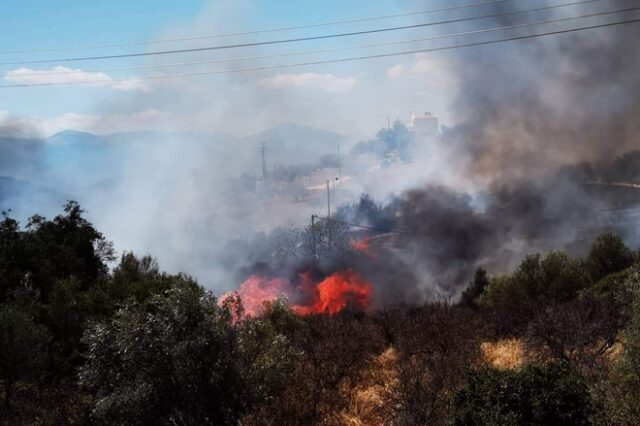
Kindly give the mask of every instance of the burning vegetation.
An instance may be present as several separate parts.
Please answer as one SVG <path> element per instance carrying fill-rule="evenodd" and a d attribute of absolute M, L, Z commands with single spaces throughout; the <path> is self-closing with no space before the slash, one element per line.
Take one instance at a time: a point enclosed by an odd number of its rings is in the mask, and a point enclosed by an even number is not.
<path fill-rule="evenodd" d="M 270 279 L 254 275 L 250 277 L 241 284 L 238 291 L 225 294 L 221 298 L 221 304 L 227 299 L 236 295 L 240 297 L 245 314 L 254 317 L 262 315 L 270 304 L 281 298 L 286 299 L 293 311 L 300 315 L 321 314 L 335 314 L 346 309 L 352 309 L 366 311 L 371 308 L 373 293 L 373 286 L 351 270 L 335 272 L 317 282 L 309 272 L 302 272 L 298 274 L 298 279 L 293 283 L 285 279 L 279 278 Z"/>
<path fill-rule="evenodd" d="M 372 243 L 375 259 L 350 248 L 349 238 L 331 227 L 331 244 L 348 249 L 331 258 L 321 229 L 315 229 L 316 236 L 302 233 L 300 239 L 315 242 L 310 257 L 297 257 L 304 247 L 280 257 L 280 267 L 256 266 L 237 291 L 218 299 L 187 276 L 162 273 L 153 259 L 124 254 L 112 272 L 105 265 L 113 256 L 109 243 L 83 216 L 79 205 L 72 203 L 52 221 L 36 216 L 25 231 L 9 216 L 0 221 L 1 298 L 0 323 L 2 420 L 13 425 L 44 417 L 52 424 L 91 422 L 97 424 L 265 424 L 483 424 L 485 418 L 518 419 L 518 424 L 542 425 L 550 423 L 628 425 L 636 422 L 640 371 L 636 355 L 640 340 L 640 254 L 626 246 L 618 234 L 606 233 L 593 240 L 584 258 L 557 251 L 525 257 L 512 272 L 501 274 L 476 273 L 459 302 L 434 301 L 398 304 L 380 303 L 390 292 L 391 279 L 376 273 L 376 266 L 389 267 L 395 245 Z"/>
<path fill-rule="evenodd" d="M 460 87 L 454 110 L 458 122 L 436 134 L 430 146 L 420 146 L 403 123 L 396 122 L 370 140 L 357 144 L 347 158 L 328 156 L 318 162 L 267 169 L 263 160 L 262 177 L 236 177 L 236 186 L 216 187 L 237 164 L 214 166 L 202 158 L 241 159 L 236 151 L 225 156 L 198 149 L 189 156 L 200 168 L 168 162 L 174 172 L 157 181 L 155 157 L 136 173 L 140 193 L 157 194 L 146 186 L 162 187 L 154 208 L 128 208 L 175 218 L 166 201 L 185 213 L 167 243 L 190 248 L 179 256 L 211 260 L 214 251 L 230 281 L 205 283 L 211 288 L 233 289 L 219 298 L 186 274 L 163 273 L 153 258 L 124 253 L 118 261 L 112 245 L 86 218 L 78 203 L 72 201 L 52 220 L 36 215 L 23 226 L 4 211 L 0 226 L 0 424 L 197 425 L 547 425 L 637 426 L 640 418 L 640 181 L 640 34 L 637 25 L 604 29 L 594 37 L 548 38 L 539 44 L 503 44 L 496 50 L 473 50 L 452 60 L 452 74 Z M 281 216 L 255 208 L 262 201 L 279 213 L 300 213 L 280 204 L 285 197 L 304 204 L 318 188 L 309 177 L 343 171 L 343 160 L 352 162 L 356 194 L 379 190 L 375 198 L 366 194 L 301 228 L 274 228 Z M 6 173 L 39 168 L 31 160 L 44 146 L 41 140 L 13 150 L 0 145 L 0 168 Z M 488 2 L 501 28 L 519 24 L 509 4 Z M 110 203 L 120 209 L 121 191 L 130 182 L 121 177 Z M 160 156 L 173 161 L 186 145 L 178 143 Z M 175 195 L 198 182 L 203 186 L 185 198 Z M 208 234 L 232 222 L 230 234 Z M 50 171 L 37 172 L 44 181 Z M 224 242 L 212 249 L 211 240 Z"/>

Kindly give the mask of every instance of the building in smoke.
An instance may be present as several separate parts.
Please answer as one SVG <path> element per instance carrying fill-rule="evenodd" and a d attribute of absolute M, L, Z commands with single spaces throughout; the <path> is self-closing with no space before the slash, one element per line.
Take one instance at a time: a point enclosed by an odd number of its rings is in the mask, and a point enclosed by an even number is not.
<path fill-rule="evenodd" d="M 408 124 L 409 130 L 413 135 L 415 142 L 421 142 L 430 140 L 438 134 L 439 130 L 438 120 L 436 116 L 429 112 L 425 112 L 424 114 L 420 114 L 412 113 L 411 118 Z"/>

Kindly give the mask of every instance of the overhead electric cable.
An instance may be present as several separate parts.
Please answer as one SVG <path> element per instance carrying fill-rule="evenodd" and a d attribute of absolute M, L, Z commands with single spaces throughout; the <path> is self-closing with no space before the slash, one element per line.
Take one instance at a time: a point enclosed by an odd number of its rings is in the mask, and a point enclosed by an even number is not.
<path fill-rule="evenodd" d="M 304 25 L 288 26 L 228 33 L 178 38 L 122 43 L 100 44 L 94 45 L 63 47 L 57 47 L 36 49 L 0 51 L 1 54 L 37 53 L 57 51 L 82 50 L 90 49 L 115 48 L 177 42 L 194 41 L 198 40 L 248 35 L 304 29 L 346 24 L 366 22 L 427 14 L 439 12 L 443 12 L 490 5 L 509 2 L 514 0 L 493 0 L 489 1 L 470 3 L 461 5 L 444 7 L 418 11 L 370 17 L 324 22 Z"/>
<path fill-rule="evenodd" d="M 364 229 L 387 233 L 398 234 L 406 234 L 406 232 L 402 231 L 384 229 L 375 227 L 357 224 L 347 222 L 332 218 L 327 219 L 329 220 L 338 223 L 344 224 L 345 225 Z"/>
<path fill-rule="evenodd" d="M 618 10 L 593 13 L 569 17 L 538 21 L 490 28 L 428 37 L 379 43 L 322 49 L 311 50 L 265 55 L 226 58 L 209 60 L 192 61 L 164 64 L 109 68 L 60 71 L 42 72 L 38 72 L 38 76 L 50 76 L 76 74 L 97 73 L 166 68 L 183 66 L 211 64 L 270 58 L 295 56 L 351 50 L 383 47 L 428 41 L 493 32 L 534 26 L 597 17 L 626 12 L 640 10 L 640 6 Z"/>
<path fill-rule="evenodd" d="M 110 55 L 77 57 L 40 60 L 33 60 L 10 62 L 0 62 L 0 65 L 17 65 L 51 63 L 86 61 L 138 57 L 164 55 L 229 49 L 289 43 L 318 40 L 386 32 L 408 29 L 421 28 L 431 26 L 471 21 L 483 19 L 503 17 L 527 13 L 549 10 L 571 6 L 598 2 L 604 0 L 582 0 L 562 4 L 509 12 L 489 14 L 479 16 L 460 18 L 401 26 L 378 28 L 374 29 L 322 35 L 256 42 L 221 45 L 213 46 L 157 51 Z"/>
<path fill-rule="evenodd" d="M 507 38 L 479 42 L 465 43 L 448 46 L 422 49 L 417 49 L 404 51 L 344 58 L 314 61 L 295 63 L 223 70 L 167 75 L 119 79 L 113 79 L 107 82 L 108 83 L 170 79 L 233 73 L 288 68 L 323 64 L 347 62 L 410 55 L 420 53 L 425 53 L 494 44 L 512 41 L 531 39 L 546 36 L 563 34 L 592 29 L 602 28 L 633 23 L 640 22 L 640 18 L 632 19 L 567 29 L 537 34 L 532 34 Z M 64 82 L 24 84 L 0 85 L 0 88 L 52 86 L 105 83 L 103 82 L 88 81 L 86 82 Z"/>

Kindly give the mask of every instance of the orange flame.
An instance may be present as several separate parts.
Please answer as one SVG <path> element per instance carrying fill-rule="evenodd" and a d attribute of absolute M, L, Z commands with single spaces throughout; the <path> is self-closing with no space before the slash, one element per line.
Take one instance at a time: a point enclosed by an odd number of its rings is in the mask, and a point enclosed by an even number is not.
<path fill-rule="evenodd" d="M 335 314 L 348 307 L 366 310 L 372 305 L 373 286 L 352 270 L 347 270 L 332 274 L 318 283 L 314 283 L 309 273 L 300 273 L 301 284 L 294 286 L 288 281 L 280 278 L 267 279 L 254 274 L 241 284 L 237 293 L 240 297 L 246 316 L 257 317 L 264 313 L 265 304 L 272 302 L 282 295 L 295 302 L 291 306 L 292 310 L 300 315 L 307 315 L 321 313 Z M 236 292 L 230 292 L 223 295 L 220 299 L 221 303 Z"/>
<path fill-rule="evenodd" d="M 265 303 L 271 302 L 283 295 L 287 295 L 289 290 L 289 283 L 285 280 L 277 278 L 271 279 L 266 279 L 254 274 L 241 284 L 237 293 L 241 299 L 245 314 L 246 316 L 257 317 L 264 313 Z M 220 301 L 223 302 L 237 292 L 229 292 L 220 297 Z"/>
<path fill-rule="evenodd" d="M 369 250 L 369 241 L 368 239 L 358 240 L 352 239 L 351 242 L 351 246 L 355 249 L 359 251 L 368 252 Z"/>
<path fill-rule="evenodd" d="M 334 314 L 341 311 L 347 307 L 352 307 L 364 310 L 368 309 L 371 305 L 373 290 L 372 285 L 364 280 L 357 274 L 351 270 L 348 270 L 330 275 L 313 288 L 315 292 L 312 305 L 295 305 L 292 307 L 296 313 L 303 315 L 318 313 L 325 313 Z"/>

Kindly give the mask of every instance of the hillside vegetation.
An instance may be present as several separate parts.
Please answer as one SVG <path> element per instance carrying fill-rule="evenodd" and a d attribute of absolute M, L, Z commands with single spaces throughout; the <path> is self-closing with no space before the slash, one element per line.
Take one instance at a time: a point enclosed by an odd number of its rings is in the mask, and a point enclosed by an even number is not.
<path fill-rule="evenodd" d="M 335 315 L 295 315 L 282 299 L 266 307 L 264 315 L 256 318 L 242 316 L 242 300 L 228 297 L 223 304 L 187 275 L 163 273 L 153 258 L 126 253 L 116 260 L 111 243 L 85 218 L 79 204 L 71 202 L 52 221 L 36 215 L 23 227 L 5 213 L 0 224 L 0 424 L 58 425 L 69 424 L 125 425 L 636 425 L 640 416 L 640 257 L 613 232 L 597 236 L 585 258 L 575 258 L 561 251 L 527 256 L 514 271 L 494 277 L 479 269 L 458 303 L 438 301 L 417 305 L 390 306 L 370 313 L 347 310 Z"/>

